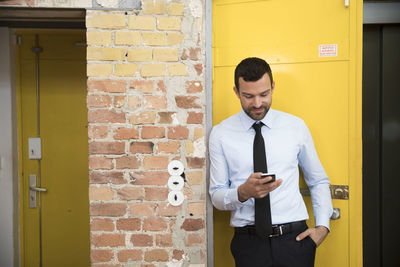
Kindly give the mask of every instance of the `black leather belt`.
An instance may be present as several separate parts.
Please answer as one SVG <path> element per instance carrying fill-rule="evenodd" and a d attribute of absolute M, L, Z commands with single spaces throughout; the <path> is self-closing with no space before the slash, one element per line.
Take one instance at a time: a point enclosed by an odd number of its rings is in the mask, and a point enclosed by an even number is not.
<path fill-rule="evenodd" d="M 281 236 L 295 231 L 299 231 L 303 230 L 307 228 L 306 222 L 304 221 L 296 221 L 298 222 L 294 222 L 285 224 L 276 225 L 272 225 L 272 233 L 269 237 Z M 238 234 L 245 234 L 256 235 L 255 226 L 253 225 L 247 225 L 249 226 L 239 227 L 235 227 L 235 233 Z"/>

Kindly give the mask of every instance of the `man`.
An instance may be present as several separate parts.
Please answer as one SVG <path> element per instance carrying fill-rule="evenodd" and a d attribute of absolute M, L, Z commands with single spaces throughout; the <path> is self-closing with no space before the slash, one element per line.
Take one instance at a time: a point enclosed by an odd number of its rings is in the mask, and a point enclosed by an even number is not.
<path fill-rule="evenodd" d="M 214 127 L 209 137 L 210 171 L 210 194 L 214 206 L 221 210 L 231 210 L 231 226 L 235 227 L 235 233 L 231 243 L 231 250 L 237 267 L 298 266 L 314 266 L 315 248 L 322 242 L 329 232 L 329 220 L 332 213 L 332 206 L 329 187 L 329 180 L 318 158 L 309 130 L 302 120 L 292 115 L 271 109 L 272 97 L 275 85 L 270 67 L 264 60 L 257 58 L 246 58 L 235 68 L 235 84 L 234 91 L 241 103 L 242 110 Z M 305 222 L 308 218 L 307 210 L 299 190 L 299 169 L 300 165 L 311 193 L 316 228 L 308 228 Z M 277 176 L 275 182 L 272 175 L 262 175 L 263 171 Z"/>

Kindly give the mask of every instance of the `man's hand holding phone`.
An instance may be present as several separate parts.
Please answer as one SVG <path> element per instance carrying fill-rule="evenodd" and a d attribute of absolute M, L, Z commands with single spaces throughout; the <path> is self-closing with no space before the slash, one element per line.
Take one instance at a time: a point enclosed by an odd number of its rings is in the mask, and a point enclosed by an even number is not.
<path fill-rule="evenodd" d="M 275 174 L 257 172 L 259 173 L 254 173 L 249 176 L 245 183 L 244 183 L 238 187 L 238 195 L 239 201 L 243 202 L 250 198 L 262 198 L 266 196 L 270 192 L 274 190 L 281 185 L 282 181 L 281 179 L 276 180 Z"/>
<path fill-rule="evenodd" d="M 270 177 L 271 177 L 271 180 L 268 181 L 263 184 L 266 184 L 271 183 L 275 181 L 276 179 L 276 175 L 271 173 L 262 173 L 261 176 L 261 178 Z"/>

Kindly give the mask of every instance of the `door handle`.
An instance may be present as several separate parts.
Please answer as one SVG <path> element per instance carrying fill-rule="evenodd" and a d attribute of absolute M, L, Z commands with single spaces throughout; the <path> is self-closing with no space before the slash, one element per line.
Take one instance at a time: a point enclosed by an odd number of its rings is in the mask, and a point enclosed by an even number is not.
<path fill-rule="evenodd" d="M 47 190 L 48 189 L 42 188 L 41 188 L 30 186 L 29 189 L 37 192 L 46 192 Z"/>
<path fill-rule="evenodd" d="M 36 208 L 37 206 L 36 195 L 38 194 L 35 192 L 47 192 L 47 189 L 44 188 L 36 187 L 36 175 L 34 174 L 30 174 L 29 177 L 29 208 Z"/>

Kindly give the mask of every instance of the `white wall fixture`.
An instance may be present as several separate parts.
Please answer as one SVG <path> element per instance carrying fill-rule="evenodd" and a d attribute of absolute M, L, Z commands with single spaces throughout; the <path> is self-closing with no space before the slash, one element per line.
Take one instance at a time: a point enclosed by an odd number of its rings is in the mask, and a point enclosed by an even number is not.
<path fill-rule="evenodd" d="M 184 180 L 181 176 L 173 175 L 172 177 L 171 175 L 168 181 L 168 186 L 171 191 L 178 190 L 178 191 L 183 189 L 184 185 Z"/>
<path fill-rule="evenodd" d="M 184 196 L 182 192 L 177 190 L 172 190 L 174 191 L 170 191 L 170 193 L 168 195 L 168 200 L 170 204 L 174 206 L 178 206 L 182 204 L 184 200 Z"/>
<path fill-rule="evenodd" d="M 178 175 L 178 176 L 183 174 L 184 168 L 183 164 L 182 162 L 177 160 L 172 160 L 168 165 L 168 172 L 171 176 Z"/>
<path fill-rule="evenodd" d="M 182 204 L 184 200 L 184 196 L 182 192 L 180 191 L 183 189 L 185 181 L 183 177 L 185 176 L 184 171 L 184 167 L 182 162 L 177 160 L 172 160 L 168 165 L 168 171 L 171 176 L 170 177 L 168 181 L 168 186 L 170 190 L 170 192 L 168 196 L 168 201 L 171 205 L 176 206 L 178 206 Z"/>

